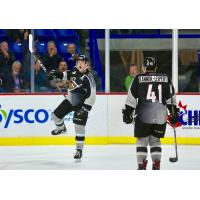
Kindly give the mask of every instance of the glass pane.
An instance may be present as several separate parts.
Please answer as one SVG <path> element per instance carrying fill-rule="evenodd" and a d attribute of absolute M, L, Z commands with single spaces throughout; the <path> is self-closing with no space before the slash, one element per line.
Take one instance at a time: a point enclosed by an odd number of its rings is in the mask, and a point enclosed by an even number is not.
<path fill-rule="evenodd" d="M 110 38 L 110 57 L 111 63 L 110 67 L 111 76 L 110 74 L 111 84 L 111 92 L 126 92 L 134 76 L 138 73 L 143 72 L 142 66 L 144 58 L 148 56 L 152 56 L 156 58 L 158 63 L 158 67 L 157 71 L 159 72 L 166 73 L 171 79 L 172 67 L 172 39 L 167 36 L 167 37 L 160 38 L 157 34 L 153 34 L 154 38 L 143 38 L 142 36 L 138 38 Z M 130 32 L 141 32 L 144 30 L 130 30 Z M 133 65 L 137 65 L 137 69 L 134 70 L 134 67 L 130 67 Z M 158 30 L 154 30 L 154 32 L 158 33 Z"/>
<path fill-rule="evenodd" d="M 0 92 L 19 93 L 26 92 L 24 93 L 30 92 L 30 80 L 28 76 L 28 72 L 27 71 L 30 66 L 30 57 L 27 55 L 28 51 L 28 36 L 30 32 L 30 30 L 24 29 L 1 29 L 0 32 L 0 42 L 1 40 L 0 47 Z M 27 66 L 26 60 L 29 64 Z"/>
<path fill-rule="evenodd" d="M 87 55 L 90 61 L 90 69 L 95 79 L 97 92 L 101 92 L 105 90 L 105 51 L 103 47 L 105 46 L 105 30 L 99 29 L 100 30 L 92 29 L 88 29 L 90 30 L 84 29 L 78 29 L 77 31 L 79 38 L 80 52 Z M 99 41 L 99 40 L 101 40 L 100 44 Z"/>
<path fill-rule="evenodd" d="M 179 75 L 178 80 L 179 92 L 199 92 L 199 61 L 200 57 L 199 56 L 200 42 L 200 38 L 196 37 L 195 35 L 200 33 L 200 30 L 191 30 L 187 29 L 189 30 L 179 30 L 179 33 L 194 34 L 194 38 L 193 36 L 189 38 L 179 38 L 178 45 L 179 43 L 179 66 L 178 71 Z"/>
<path fill-rule="evenodd" d="M 160 34 L 172 34 L 172 29 L 160 29 Z"/>
<path fill-rule="evenodd" d="M 154 29 L 111 29 L 110 31 L 111 37 L 113 34 L 122 35 L 130 35 L 134 34 L 138 35 L 136 34 L 142 34 L 140 35 L 145 34 L 157 34 L 158 32 L 158 30 Z"/>
<path fill-rule="evenodd" d="M 179 33 L 180 35 L 183 34 L 200 34 L 200 30 L 198 29 L 179 29 Z"/>
<path fill-rule="evenodd" d="M 98 39 L 97 35 L 96 30 L 79 29 L 35 29 L 35 44 L 37 51 L 37 55 L 45 66 L 48 71 L 52 70 L 56 70 L 63 71 L 67 69 L 70 70 L 76 65 L 76 60 L 79 54 L 85 54 L 89 58 L 90 62 L 90 68 L 96 80 L 97 84 L 97 91 L 102 91 L 104 85 L 101 83 L 104 79 L 104 75 L 102 69 L 102 56 L 99 55 L 103 53 L 99 51 L 97 40 Z M 58 92 L 58 91 L 55 85 L 55 79 L 49 82 L 45 79 L 44 72 L 38 75 L 36 71 L 35 80 L 35 91 L 40 92 Z M 60 85 L 63 92 L 67 91 L 66 87 Z"/>

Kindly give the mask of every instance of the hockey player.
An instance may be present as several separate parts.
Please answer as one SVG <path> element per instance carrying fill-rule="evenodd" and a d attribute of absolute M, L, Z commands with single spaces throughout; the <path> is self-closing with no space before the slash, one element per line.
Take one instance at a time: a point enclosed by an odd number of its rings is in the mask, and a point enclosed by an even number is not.
<path fill-rule="evenodd" d="M 69 112 L 75 111 L 74 114 L 73 123 L 75 124 L 76 142 L 76 152 L 73 159 L 81 159 L 82 155 L 83 145 L 84 147 L 85 133 L 85 128 L 88 118 L 88 114 L 95 102 L 96 94 L 96 87 L 94 79 L 92 75 L 88 69 L 88 65 L 89 59 L 84 55 L 80 55 L 77 60 L 76 65 L 71 71 L 60 72 L 53 70 L 48 74 L 50 80 L 57 78 L 61 79 L 65 82 L 68 89 L 68 95 L 66 99 L 52 112 L 52 119 L 56 125 L 56 129 L 51 132 L 52 135 L 57 135 L 66 132 L 66 128 L 64 122 L 64 118 Z"/>
<path fill-rule="evenodd" d="M 123 120 L 126 124 L 130 124 L 135 121 L 134 135 L 137 139 L 136 144 L 136 150 L 138 166 L 138 170 L 146 170 L 147 162 L 148 144 L 150 147 L 151 158 L 153 163 L 152 170 L 160 170 L 161 154 L 161 147 L 160 138 L 164 138 L 166 127 L 167 111 L 167 107 L 170 113 L 170 123 L 174 126 L 179 120 L 179 110 L 176 105 L 176 102 L 174 88 L 171 82 L 166 74 L 156 73 L 157 65 L 155 57 L 146 57 L 144 60 L 145 73 L 138 74 L 134 79 L 129 89 L 128 94 L 125 105 L 125 109 L 122 110 L 123 116 Z"/>

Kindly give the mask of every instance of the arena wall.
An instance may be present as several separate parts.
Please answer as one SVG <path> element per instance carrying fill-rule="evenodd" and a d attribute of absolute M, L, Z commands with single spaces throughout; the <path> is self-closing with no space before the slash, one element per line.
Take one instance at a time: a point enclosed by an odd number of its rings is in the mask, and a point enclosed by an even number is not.
<path fill-rule="evenodd" d="M 37 95 L 0 95 L 0 145 L 45 145 L 74 144 L 75 142 L 74 138 L 73 113 L 66 116 L 65 121 L 68 131 L 65 135 L 53 136 L 50 133 L 54 126 L 53 122 L 51 119 L 51 113 L 63 99 L 63 96 L 59 95 L 53 95 L 45 94 L 41 95 L 35 94 Z M 88 123 L 86 129 L 86 144 L 135 144 L 135 139 L 132 134 L 134 129 L 133 125 L 127 125 L 122 122 L 122 116 L 121 112 L 126 98 L 126 94 L 98 94 L 95 105 L 89 115 Z M 198 95 L 177 95 L 177 101 L 182 112 L 182 119 L 184 123 L 181 127 L 177 128 L 177 138 L 179 144 L 200 144 L 200 122 L 193 122 L 192 116 L 196 115 L 200 115 L 200 103 Z M 173 129 L 167 125 L 166 136 L 162 141 L 163 144 L 173 144 Z"/>

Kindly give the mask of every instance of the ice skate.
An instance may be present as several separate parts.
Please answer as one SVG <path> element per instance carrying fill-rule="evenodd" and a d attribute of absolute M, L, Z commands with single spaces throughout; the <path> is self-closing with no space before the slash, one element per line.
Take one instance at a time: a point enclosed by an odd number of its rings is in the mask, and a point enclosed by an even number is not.
<path fill-rule="evenodd" d="M 160 170 L 160 160 L 155 160 L 153 163 L 152 170 Z"/>
<path fill-rule="evenodd" d="M 52 135 L 58 135 L 66 132 L 67 130 L 65 126 L 65 124 L 63 128 L 58 127 L 51 132 Z"/>
<path fill-rule="evenodd" d="M 148 161 L 147 160 L 143 160 L 143 163 L 142 164 L 138 164 L 138 169 L 136 170 L 146 170 L 147 163 Z"/>
<path fill-rule="evenodd" d="M 82 150 L 81 149 L 77 149 L 75 154 L 74 155 L 75 162 L 77 162 L 81 161 L 82 155 Z"/>

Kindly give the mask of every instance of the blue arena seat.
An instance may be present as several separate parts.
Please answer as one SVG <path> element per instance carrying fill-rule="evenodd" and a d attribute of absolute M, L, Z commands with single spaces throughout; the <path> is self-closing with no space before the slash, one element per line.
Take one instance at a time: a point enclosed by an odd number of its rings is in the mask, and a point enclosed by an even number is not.
<path fill-rule="evenodd" d="M 76 31 L 73 29 L 54 29 L 53 32 L 54 30 L 54 34 L 55 34 L 58 41 L 60 40 L 64 41 L 62 40 L 69 40 L 71 39 L 78 40 L 78 36 Z"/>
<path fill-rule="evenodd" d="M 2 29 L 0 29 L 0 42 L 6 40 L 8 40 L 8 36 L 7 35 L 6 30 Z"/>
<path fill-rule="evenodd" d="M 47 52 L 47 42 L 39 42 L 36 47 L 38 53 L 42 53 L 43 54 Z"/>
<path fill-rule="evenodd" d="M 58 52 L 62 54 L 66 54 L 67 52 L 67 47 L 68 43 L 64 42 L 58 42 L 57 45 Z"/>
<path fill-rule="evenodd" d="M 10 43 L 9 46 L 11 51 L 15 56 L 17 60 L 22 61 L 23 57 L 22 46 L 22 44 L 20 43 L 13 42 L 15 43 Z"/>
<path fill-rule="evenodd" d="M 34 32 L 35 38 L 39 39 L 41 41 L 45 41 L 54 40 L 55 38 L 53 33 L 51 29 L 34 29 Z"/>
<path fill-rule="evenodd" d="M 20 43 L 14 43 L 16 42 L 10 44 L 11 50 L 13 53 L 21 53 L 22 55 L 22 44 Z"/>

